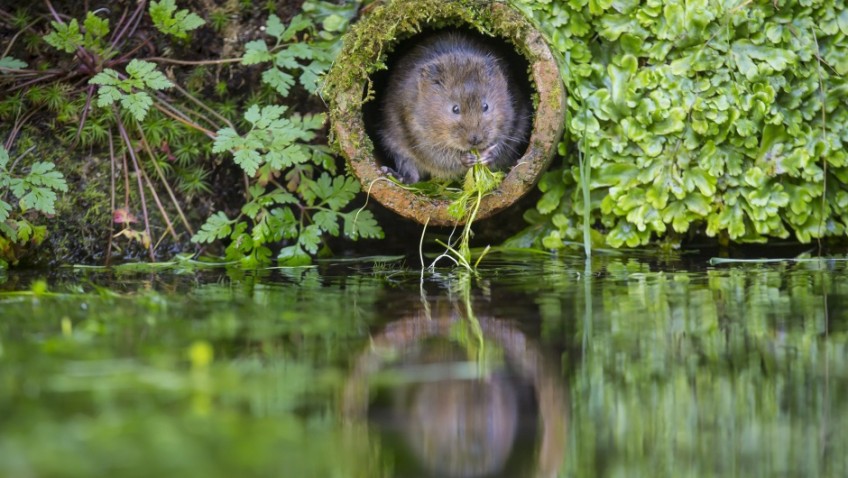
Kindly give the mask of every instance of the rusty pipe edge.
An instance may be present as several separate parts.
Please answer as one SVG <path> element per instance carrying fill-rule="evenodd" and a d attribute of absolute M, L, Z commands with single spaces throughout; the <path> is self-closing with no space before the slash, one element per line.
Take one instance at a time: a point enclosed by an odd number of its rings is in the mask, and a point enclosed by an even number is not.
<path fill-rule="evenodd" d="M 491 216 L 513 204 L 533 188 L 554 157 L 564 127 L 566 94 L 555 57 L 544 36 L 520 13 L 502 2 L 454 2 L 475 10 L 471 20 L 480 18 L 497 19 L 490 25 L 485 25 L 489 32 L 510 42 L 519 54 L 525 57 L 530 65 L 532 85 L 537 98 L 531 135 L 526 152 L 509 171 L 499 188 L 483 198 L 477 216 L 478 220 Z M 386 179 L 374 154 L 374 146 L 365 129 L 362 107 L 363 93 L 368 85 L 369 77 L 363 73 L 343 89 L 331 91 L 329 99 L 332 132 L 336 145 L 367 193 L 386 207 L 400 215 L 423 224 L 447 226 L 463 223 L 448 215 L 449 200 L 431 197 L 405 189 Z M 396 33 L 415 34 L 423 28 L 439 23 L 474 27 L 467 18 L 440 17 L 438 12 L 423 12 L 419 9 L 416 15 L 427 18 L 421 25 L 412 20 L 409 31 Z M 347 42 L 333 68 L 349 68 L 366 71 L 362 66 L 345 64 L 346 59 L 360 59 L 354 41 L 352 47 Z M 375 64 L 382 60 L 381 56 L 394 45 L 384 42 L 369 50 L 376 52 L 367 59 Z M 382 18 L 374 12 L 361 20 L 354 28 L 375 28 L 367 22 L 378 21 Z M 411 8 L 420 8 L 418 2 L 407 2 Z M 500 29 L 508 25 L 511 36 Z"/>

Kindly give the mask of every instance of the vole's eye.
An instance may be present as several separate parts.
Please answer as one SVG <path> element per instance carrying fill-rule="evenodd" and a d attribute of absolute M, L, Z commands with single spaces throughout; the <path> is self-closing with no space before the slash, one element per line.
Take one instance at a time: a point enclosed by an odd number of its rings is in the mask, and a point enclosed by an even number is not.
<path fill-rule="evenodd" d="M 458 115 L 459 113 L 460 115 L 460 109 L 459 105 L 453 105 L 452 110 L 453 113 Z"/>
<path fill-rule="evenodd" d="M 482 110 L 483 112 L 487 112 L 489 110 L 489 106 L 487 102 L 486 104 L 485 101 L 482 105 Z"/>

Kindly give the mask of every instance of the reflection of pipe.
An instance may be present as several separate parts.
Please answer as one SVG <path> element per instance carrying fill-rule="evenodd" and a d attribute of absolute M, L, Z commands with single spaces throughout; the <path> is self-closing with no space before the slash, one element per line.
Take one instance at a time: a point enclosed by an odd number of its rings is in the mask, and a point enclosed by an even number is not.
<path fill-rule="evenodd" d="M 503 349 L 508 362 L 514 367 L 519 378 L 532 385 L 538 404 L 542 430 L 535 474 L 541 477 L 555 476 L 561 465 L 565 450 L 567 427 L 567 406 L 564 388 L 554 366 L 545 359 L 538 346 L 508 322 L 501 320 L 484 318 L 479 321 L 485 340 Z M 390 359 L 400 350 L 407 350 L 431 338 L 449 338 L 452 330 L 464 318 L 455 315 L 429 320 L 421 318 L 404 319 L 387 325 L 384 331 L 372 339 L 371 347 L 359 356 L 345 386 L 342 404 L 343 417 L 349 425 L 358 428 L 364 424 L 368 409 L 369 377 L 388 366 Z M 448 393 L 485 393 L 491 402 L 479 406 L 507 409 L 511 400 L 498 385 L 475 385 L 467 380 L 464 385 L 458 387 Z M 435 396 L 425 387 L 422 395 L 411 399 L 414 413 L 425 413 L 423 408 L 415 411 L 415 407 L 424 407 L 437 403 L 447 403 L 444 396 Z M 444 411 L 458 417 L 467 410 L 458 409 Z M 501 432 L 509 432 L 509 422 L 500 424 Z M 451 406 L 464 407 L 466 397 Z M 491 466 L 498 463 L 491 462 L 484 465 Z M 428 433 L 424 428 L 420 428 L 421 433 Z M 481 465 L 477 471 L 485 469 Z M 430 425 L 415 425 L 425 427 Z"/>

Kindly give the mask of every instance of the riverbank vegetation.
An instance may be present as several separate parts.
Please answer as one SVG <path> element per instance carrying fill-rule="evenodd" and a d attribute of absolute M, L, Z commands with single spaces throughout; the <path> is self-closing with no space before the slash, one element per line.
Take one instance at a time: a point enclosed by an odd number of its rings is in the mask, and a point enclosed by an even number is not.
<path fill-rule="evenodd" d="M 349 247 L 337 240 L 384 239 L 383 228 L 397 230 L 389 214 L 378 224 L 379 206 L 362 207 L 365 196 L 328 144 L 321 77 L 332 64 L 350 24 L 379 5 L 355 1 L 232 1 L 219 5 L 205 0 L 120 2 L 103 9 L 91 4 L 45 0 L 0 11 L 0 265 L 166 260 L 183 251 L 247 266 L 304 264 Z M 515 0 L 510 4 L 533 19 L 562 57 L 562 76 L 568 91 L 567 125 L 557 164 L 540 180 L 538 200 L 523 206 L 528 227 L 507 244 L 551 250 L 585 244 L 594 247 L 678 246 L 704 239 L 722 244 L 787 240 L 802 242 L 843 238 L 848 220 L 848 134 L 848 48 L 848 11 L 842 1 L 696 0 L 682 5 L 651 1 Z M 417 235 L 397 238 L 398 242 L 417 245 Z"/>

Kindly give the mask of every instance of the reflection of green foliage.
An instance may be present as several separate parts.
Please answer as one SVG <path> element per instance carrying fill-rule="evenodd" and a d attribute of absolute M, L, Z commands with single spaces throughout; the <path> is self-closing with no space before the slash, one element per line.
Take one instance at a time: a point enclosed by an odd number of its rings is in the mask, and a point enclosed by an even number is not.
<path fill-rule="evenodd" d="M 278 284 L 260 283 L 251 277 L 229 284 L 214 282 L 193 288 L 186 294 L 164 291 L 182 288 L 180 276 L 160 274 L 155 280 L 162 292 L 147 290 L 148 275 L 121 274 L 119 290 L 73 281 L 64 286 L 37 281 L 28 291 L 0 293 L 3 315 L 0 331 L 0 411 L 6 418 L 0 438 L 0 476 L 139 476 L 174 475 L 200 477 L 290 474 L 294 476 L 383 476 L 374 444 L 360 434 L 353 441 L 320 403 L 333 399 L 344 379 L 338 364 L 354 344 L 342 345 L 358 335 L 371 315 L 377 282 L 364 276 L 330 286 L 313 270 L 284 271 Z M 117 285 L 113 277 L 88 272 L 88 281 Z"/>
<path fill-rule="evenodd" d="M 300 476 L 385 476 L 393 465 L 390 447 L 375 442 L 375 435 L 341 424 L 338 403 L 348 368 L 371 346 L 369 334 L 377 324 L 413 315 L 420 296 L 419 273 L 398 271 L 381 279 L 352 272 L 352 263 L 253 271 L 206 269 L 187 260 L 151 275 L 152 265 L 134 265 L 104 273 L 86 269 L 63 273 L 66 281 L 37 281 L 23 290 L 0 292 L 0 416 L 6 417 L 0 440 L 0 476 L 149 476 L 159 473 L 209 477 L 242 475 L 246 466 L 263 477 L 276 467 Z M 539 378 L 561 382 L 569 391 L 568 437 L 560 476 L 845 476 L 848 466 L 844 454 L 828 452 L 848 447 L 848 315 L 843 308 L 848 292 L 848 265 L 833 261 L 717 267 L 703 272 L 676 272 L 677 264 L 662 270 L 643 261 L 596 256 L 590 266 L 567 257 L 511 260 L 505 255 L 477 282 L 463 269 L 425 279 L 431 299 L 453 302 L 440 313 L 452 314 L 464 304 L 467 317 L 489 318 L 486 302 L 498 305 L 497 319 L 510 319 L 534 341 L 536 334 L 562 355 L 563 373 Z M 473 321 L 462 320 L 449 338 L 485 365 L 499 365 L 505 359 L 499 343 L 486 342 L 484 357 Z M 29 280 L 13 273 L 0 274 L 0 281 Z M 523 343 L 517 333 L 512 348 Z"/>
<path fill-rule="evenodd" d="M 539 301 L 547 334 L 566 329 L 575 331 L 564 338 L 578 351 L 578 361 L 566 364 L 571 378 L 571 445 L 565 460 L 568 476 L 705 476 L 738 474 L 742 468 L 746 476 L 842 476 L 848 469 L 844 457 L 821 452 L 848 446 L 848 395 L 843 385 L 848 379 L 846 317 L 842 310 L 828 306 L 828 301 L 841 302 L 848 287 L 845 263 L 838 263 L 835 270 L 824 270 L 825 261 L 786 265 L 759 265 L 711 270 L 704 274 L 656 272 L 642 262 L 614 260 L 594 267 L 601 277 L 583 276 L 591 284 L 589 297 L 567 268 L 546 276 L 551 292 L 540 294 Z"/>
<path fill-rule="evenodd" d="M 585 0 L 553 1 L 520 0 L 513 2 L 535 18 L 564 58 L 562 73 L 569 91 L 568 132 L 564 141 L 572 147 L 562 152 L 576 157 L 578 150 L 591 161 L 591 225 L 605 234 L 605 242 L 612 246 L 637 246 L 666 235 L 678 241 L 682 235 L 693 232 L 744 242 L 760 242 L 769 237 L 785 238 L 792 234 L 803 243 L 822 236 L 843 236 L 848 219 L 848 202 L 845 190 L 848 162 L 843 131 L 848 129 L 847 84 L 848 62 L 846 9 L 842 2 L 740 1 L 699 0 L 684 2 L 604 2 Z M 564 240 L 578 240 L 585 197 L 580 190 L 577 161 L 570 161 L 564 170 L 549 173 L 561 177 L 557 186 L 547 188 L 532 222 L 537 226 L 537 240 L 547 248 L 561 248 Z"/>

